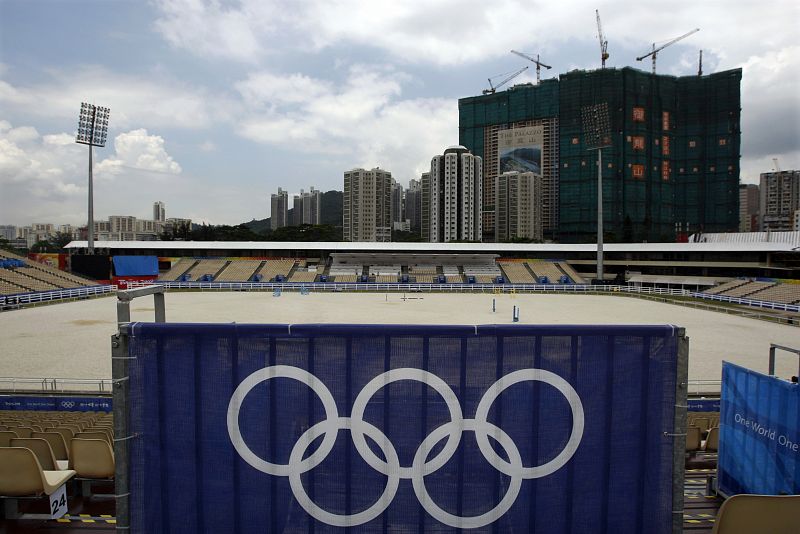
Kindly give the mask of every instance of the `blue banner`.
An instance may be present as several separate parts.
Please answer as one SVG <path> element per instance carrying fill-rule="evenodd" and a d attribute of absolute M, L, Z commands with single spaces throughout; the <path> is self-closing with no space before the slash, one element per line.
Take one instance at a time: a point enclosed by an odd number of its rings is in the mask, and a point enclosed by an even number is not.
<path fill-rule="evenodd" d="M 673 529 L 673 481 L 673 443 L 676 378 L 679 331 L 670 326 L 478 326 L 135 324 L 130 327 L 130 440 L 131 532 L 152 534 L 174 532 L 240 533 L 331 532 L 347 526 L 358 532 L 507 532 L 668 534 Z"/>
<path fill-rule="evenodd" d="M 687 406 L 688 404 L 688 411 L 697 412 L 720 412 L 720 399 L 688 399 Z"/>
<path fill-rule="evenodd" d="M 723 362 L 718 471 L 719 490 L 726 495 L 749 493 L 772 495 L 789 494 L 800 494 L 800 385 L 753 371 L 728 362 Z"/>
<path fill-rule="evenodd" d="M 11 395 L 0 395 L 0 410 L 25 410 L 48 411 L 99 411 L 112 412 L 112 397 L 59 396 L 33 396 Z"/>

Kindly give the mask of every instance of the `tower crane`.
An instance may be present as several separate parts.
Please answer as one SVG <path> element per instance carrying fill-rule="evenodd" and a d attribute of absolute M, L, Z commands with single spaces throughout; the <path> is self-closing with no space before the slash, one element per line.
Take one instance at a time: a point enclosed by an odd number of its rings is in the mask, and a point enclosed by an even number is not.
<path fill-rule="evenodd" d="M 703 73 L 702 66 L 703 51 L 702 48 L 699 52 L 699 57 L 698 72 L 698 76 L 702 76 Z"/>
<path fill-rule="evenodd" d="M 540 62 L 538 53 L 535 59 L 530 55 L 520 52 L 511 49 L 511 53 L 515 54 L 528 60 L 536 64 L 536 74 L 537 84 L 541 83 L 540 82 L 540 73 L 541 67 L 545 67 L 547 69 L 551 69 L 552 67 Z"/>
<path fill-rule="evenodd" d="M 778 172 L 778 173 L 782 172 L 778 161 L 778 158 L 773 158 L 774 167 L 774 172 Z"/>
<path fill-rule="evenodd" d="M 636 57 L 637 61 L 640 61 L 648 57 L 652 56 L 652 71 L 654 75 L 656 72 L 656 61 L 658 52 L 671 45 L 699 31 L 700 31 L 698 27 L 685 34 L 673 39 L 669 41 L 657 48 L 654 42 L 652 46 L 652 51 L 640 57 Z"/>
<path fill-rule="evenodd" d="M 510 81 L 529 68 L 530 67 L 526 66 L 516 71 L 509 73 L 500 74 L 494 77 L 494 79 L 504 76 L 506 76 L 504 79 L 495 85 L 494 86 L 492 82 L 493 78 L 489 78 L 488 80 L 490 88 L 482 91 L 482 94 L 486 95 L 489 94 L 494 94 L 496 90 Z"/>
<path fill-rule="evenodd" d="M 600 45 L 601 55 L 601 68 L 604 69 L 606 60 L 610 57 L 607 51 L 608 41 L 604 37 L 602 30 L 601 21 L 599 13 L 599 10 L 596 10 L 596 15 L 598 34 L 599 41 Z"/>

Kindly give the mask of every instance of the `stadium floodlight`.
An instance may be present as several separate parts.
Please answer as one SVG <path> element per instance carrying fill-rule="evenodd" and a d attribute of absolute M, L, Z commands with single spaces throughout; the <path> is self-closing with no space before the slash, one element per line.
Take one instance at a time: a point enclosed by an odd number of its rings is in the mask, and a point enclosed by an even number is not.
<path fill-rule="evenodd" d="M 91 255 L 94 251 L 94 230 L 93 207 L 93 164 L 92 159 L 93 147 L 104 147 L 107 139 L 110 109 L 83 102 L 80 108 L 78 128 L 76 138 L 76 143 L 88 145 L 89 149 L 88 192 L 88 249 Z"/>
<path fill-rule="evenodd" d="M 611 137 L 609 113 L 607 102 L 588 106 L 582 107 L 582 119 L 585 142 L 585 146 L 590 150 L 597 150 L 598 155 L 597 194 L 597 278 L 602 285 L 604 278 L 603 253 L 603 199 L 602 176 L 602 149 L 611 145 Z"/>

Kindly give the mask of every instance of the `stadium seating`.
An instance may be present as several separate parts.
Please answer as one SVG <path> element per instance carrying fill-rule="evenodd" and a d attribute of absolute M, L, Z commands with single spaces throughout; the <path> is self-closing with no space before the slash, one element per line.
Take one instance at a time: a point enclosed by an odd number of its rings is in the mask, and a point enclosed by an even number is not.
<path fill-rule="evenodd" d="M 184 274 L 184 277 L 186 277 L 187 281 L 200 281 L 205 277 L 209 277 L 212 281 L 219 271 L 225 267 L 229 260 L 221 259 L 202 259 Z"/>
<path fill-rule="evenodd" d="M 408 273 L 412 275 L 433 275 L 437 274 L 437 266 L 430 264 L 409 264 L 408 267 Z"/>
<path fill-rule="evenodd" d="M 726 296 L 742 298 L 744 297 L 751 298 L 750 295 L 754 293 L 771 287 L 776 284 L 772 282 L 764 282 L 752 281 L 743 285 L 729 290 L 721 294 Z"/>
<path fill-rule="evenodd" d="M 586 284 L 587 280 L 576 271 L 572 266 L 565 262 L 558 262 L 557 264 L 566 275 L 576 284 Z"/>
<path fill-rule="evenodd" d="M 398 275 L 394 274 L 396 275 L 376 275 L 375 278 L 375 282 L 378 283 L 397 283 L 398 281 Z"/>
<path fill-rule="evenodd" d="M 800 523 L 800 495 L 761 495 L 739 494 L 726 499 L 719 511 L 711 534 L 747 534 L 758 533 L 781 534 L 797 534 Z"/>
<path fill-rule="evenodd" d="M 687 427 L 686 444 L 686 452 L 693 452 L 701 450 L 701 432 L 699 428 L 690 426 L 691 427 Z"/>
<path fill-rule="evenodd" d="M 435 278 L 439 278 L 431 274 L 416 274 L 415 277 L 415 283 L 433 283 L 435 282 Z"/>
<path fill-rule="evenodd" d="M 16 497 L 50 495 L 76 474 L 74 470 L 43 470 L 33 451 L 27 448 L 19 447 L 0 447 L 0 495 Z"/>
<path fill-rule="evenodd" d="M 316 271 L 306 271 L 296 270 L 292 272 L 289 278 L 289 282 L 302 283 L 313 283 L 316 279 L 317 274 Z"/>
<path fill-rule="evenodd" d="M 704 444 L 703 450 L 707 452 L 717 452 L 719 447 L 719 426 L 715 426 L 710 429 L 707 437 Z"/>
<path fill-rule="evenodd" d="M 55 459 L 59 461 L 67 461 L 69 458 L 68 453 L 67 442 L 62 433 L 55 431 L 55 428 L 51 428 L 48 432 L 33 432 L 31 437 L 45 439 L 49 443 Z M 72 438 L 72 434 L 70 430 L 70 435 L 69 442 Z"/>
<path fill-rule="evenodd" d="M 277 259 L 275 260 L 267 260 L 262 268 L 257 274 L 260 274 L 263 282 L 276 281 L 276 277 L 281 277 L 284 281 L 288 280 L 291 271 L 295 265 L 295 259 Z"/>
<path fill-rule="evenodd" d="M 559 269 L 559 268 L 555 263 L 546 261 L 534 261 L 532 262 L 527 262 L 528 266 L 535 275 L 538 282 L 541 282 L 542 277 L 547 277 L 549 284 L 559 284 L 561 278 L 565 273 Z"/>
<path fill-rule="evenodd" d="M 169 270 L 158 278 L 159 281 L 176 281 L 198 262 L 193 258 L 182 258 L 173 264 Z"/>
<path fill-rule="evenodd" d="M 0 269 L 0 280 L 22 287 L 26 292 L 35 291 L 46 291 L 63 289 L 57 286 L 26 275 L 23 270 L 24 268 L 19 268 L 17 269 Z"/>
<path fill-rule="evenodd" d="M 784 283 L 778 283 L 778 284 L 762 289 L 748 295 L 747 298 L 766 301 L 786 304 L 790 304 L 800 302 L 800 284 Z"/>
<path fill-rule="evenodd" d="M 535 284 L 536 282 L 531 273 L 523 262 L 504 262 L 499 264 L 499 265 L 504 273 L 506 278 L 510 283 L 519 284 Z"/>
<path fill-rule="evenodd" d="M 337 274 L 333 277 L 333 281 L 339 283 L 339 282 L 346 283 L 354 283 L 358 281 L 359 276 L 351 274 Z"/>
<path fill-rule="evenodd" d="M 76 472 L 76 476 L 80 478 L 93 479 L 112 479 L 114 476 L 115 468 L 113 451 L 110 444 L 103 439 L 90 439 L 76 438 L 71 441 L 70 458 L 70 467 Z"/>
<path fill-rule="evenodd" d="M 26 272 L 32 276 L 40 279 L 44 281 L 49 281 L 55 285 L 65 288 L 79 287 L 97 284 L 92 280 L 86 279 L 68 272 L 62 271 L 56 268 L 30 260 L 6 251 L 0 251 L 0 258 L 11 259 L 15 259 L 25 263 Z"/>
<path fill-rule="evenodd" d="M 60 466 L 57 462 L 50 445 L 45 439 L 39 438 L 12 438 L 10 441 L 10 447 L 20 447 L 27 448 L 33 451 L 42 469 L 46 471 L 52 471 L 64 469 L 67 467 L 66 465 Z"/>
<path fill-rule="evenodd" d="M 724 283 L 709 289 L 705 290 L 704 293 L 711 294 L 721 294 L 727 291 L 738 287 L 746 284 L 750 281 L 746 280 L 736 279 Z"/>
<path fill-rule="evenodd" d="M 253 276 L 262 264 L 262 260 L 232 260 L 219 274 L 214 281 L 219 282 L 243 282 L 250 281 Z"/>

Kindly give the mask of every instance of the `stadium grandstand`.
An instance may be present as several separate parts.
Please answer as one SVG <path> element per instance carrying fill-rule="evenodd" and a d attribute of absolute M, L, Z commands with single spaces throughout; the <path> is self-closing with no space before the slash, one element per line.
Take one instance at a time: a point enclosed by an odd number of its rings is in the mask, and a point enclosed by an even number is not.
<path fill-rule="evenodd" d="M 95 282 L 55 268 L 31 260 L 4 250 L 0 250 L 0 295 L 10 295 L 28 292 L 55 291 L 95 285 Z"/>

